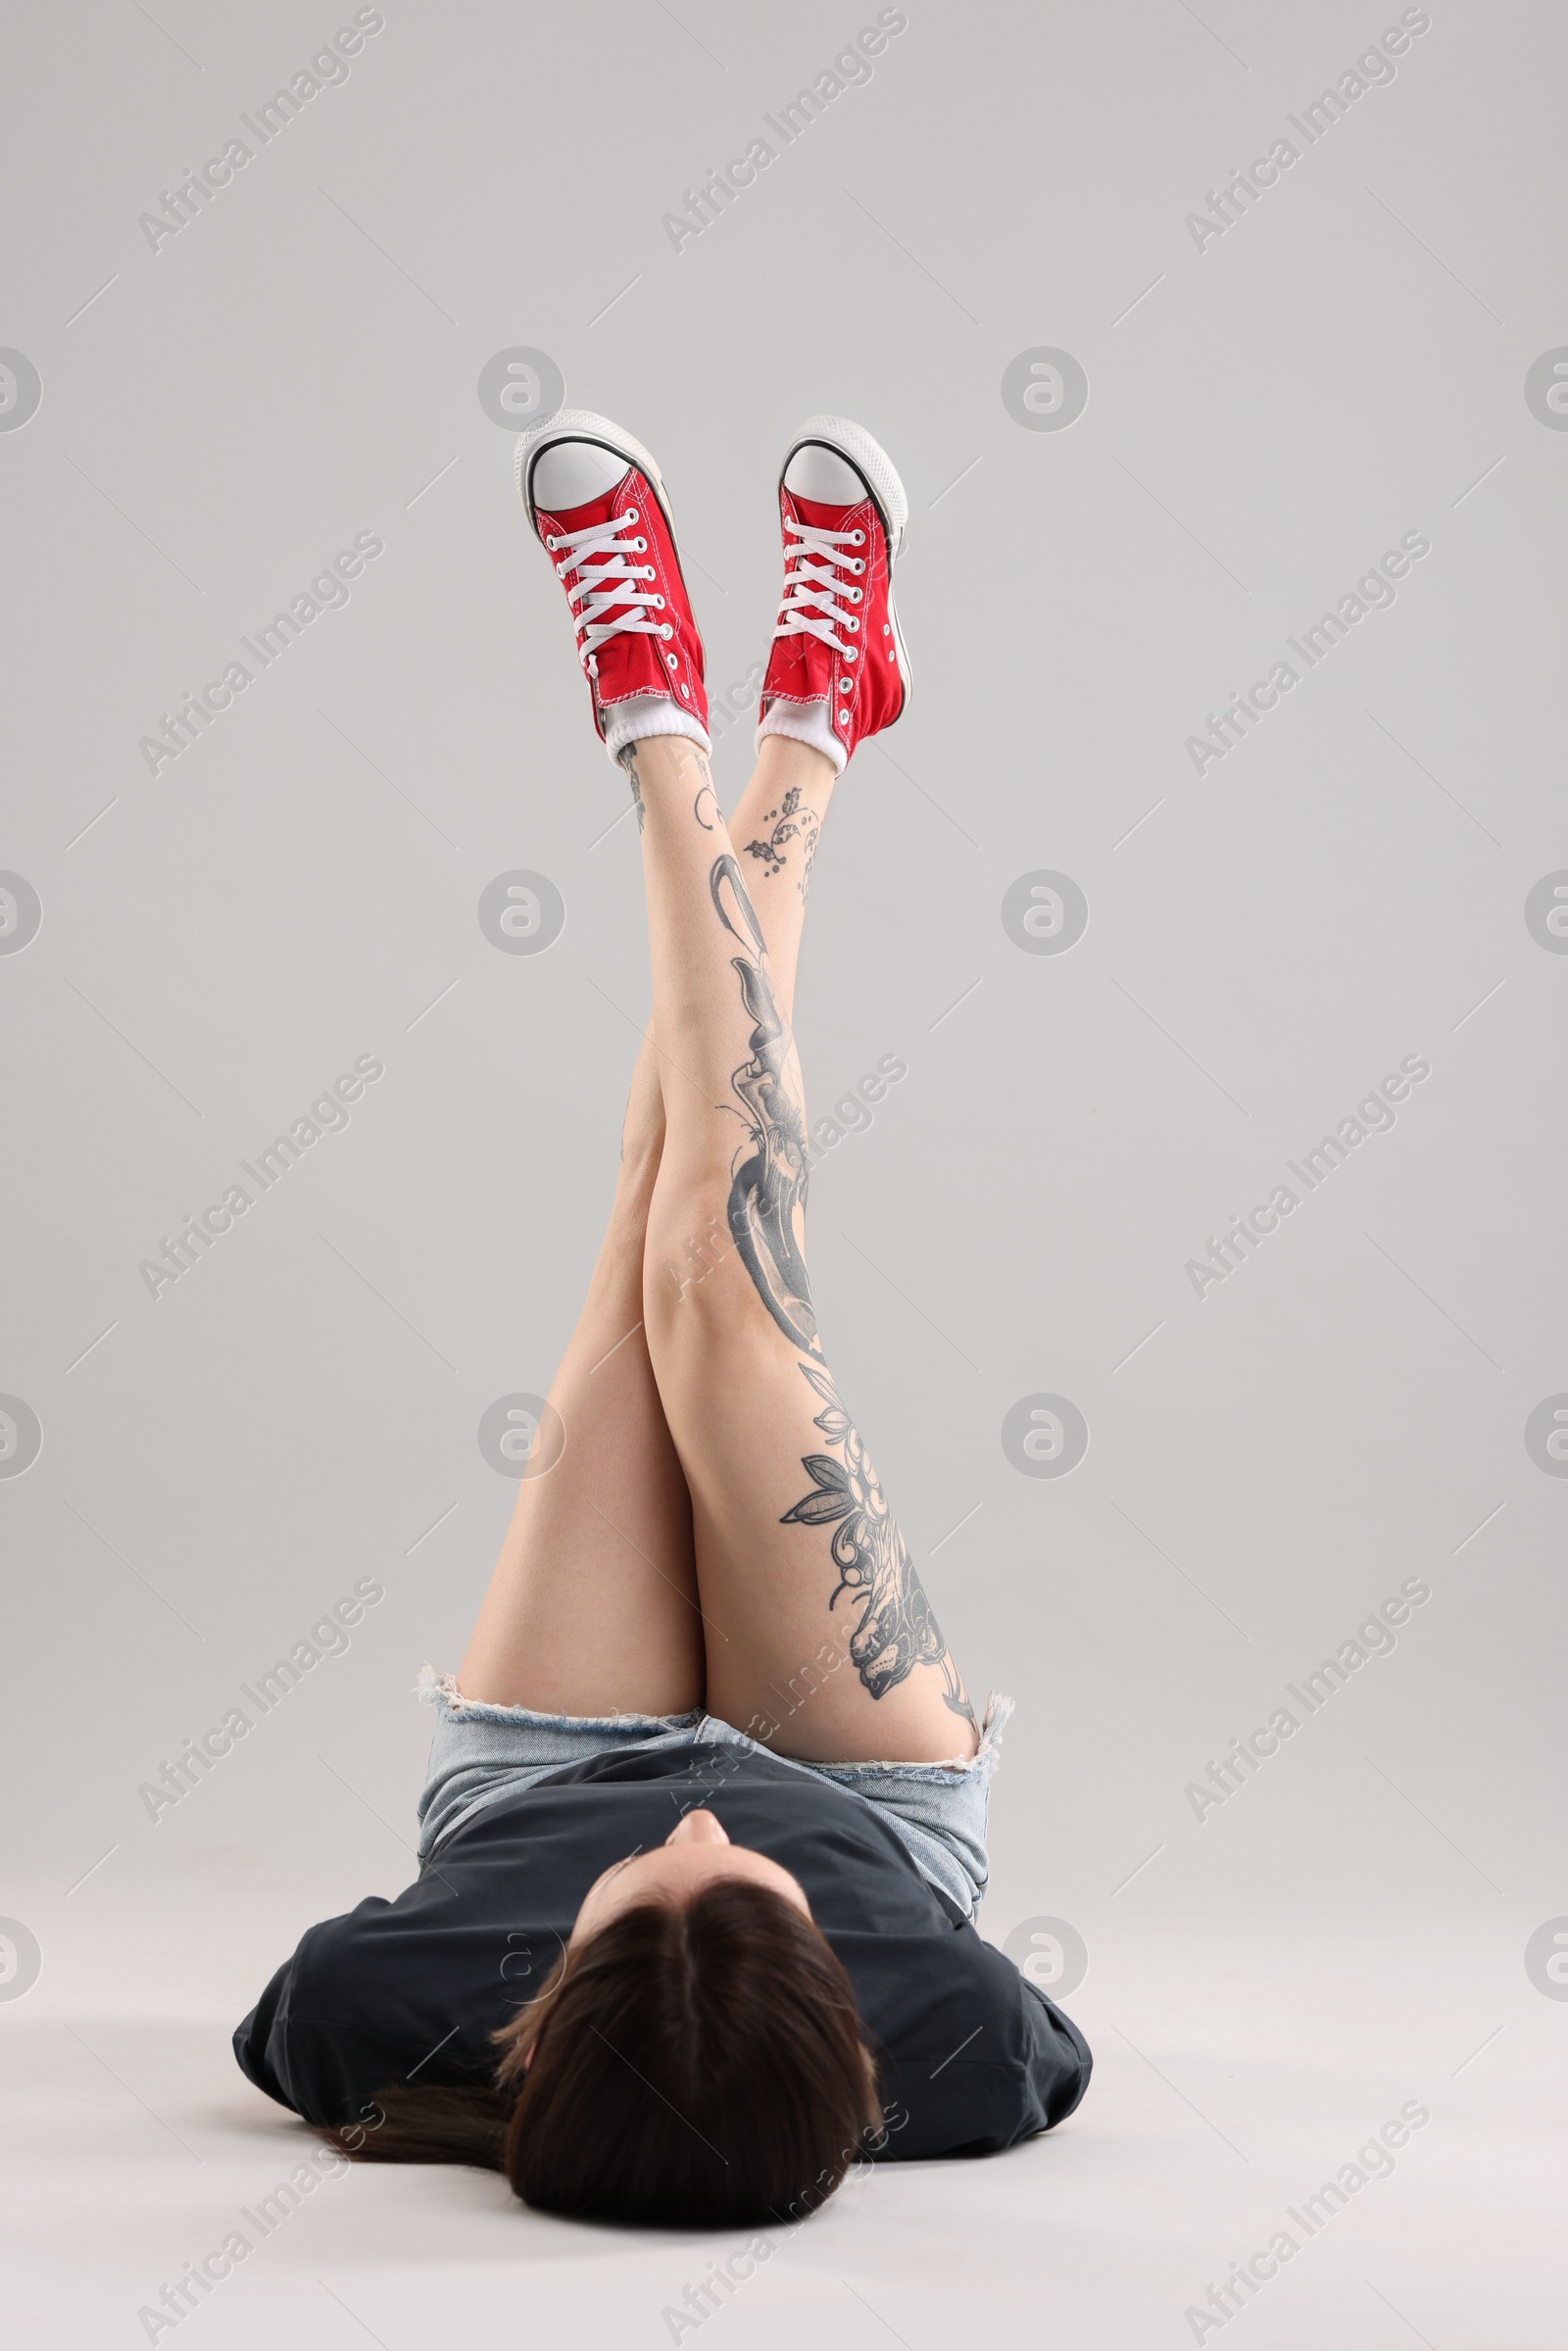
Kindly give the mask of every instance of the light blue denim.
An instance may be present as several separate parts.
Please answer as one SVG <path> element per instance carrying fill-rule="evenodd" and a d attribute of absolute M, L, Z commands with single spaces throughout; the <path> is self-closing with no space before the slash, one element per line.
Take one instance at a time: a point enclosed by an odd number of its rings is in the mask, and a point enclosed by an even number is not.
<path fill-rule="evenodd" d="M 698 1711 L 672 1717 L 623 1713 L 600 1717 L 581 1717 L 466 1701 L 450 1677 L 438 1677 L 428 1666 L 420 1677 L 419 1695 L 438 1710 L 425 1785 L 417 1806 L 421 1862 L 481 1809 L 528 1789 L 555 1770 L 606 1752 L 669 1751 L 710 1740 L 772 1754 L 726 1722 Z M 991 1696 L 974 1758 L 933 1764 L 885 1762 L 808 1763 L 775 1755 L 790 1768 L 847 1789 L 872 1804 L 905 1845 L 922 1873 L 972 1920 L 977 1914 L 988 1878 L 987 1824 L 990 1787 L 1012 1699 Z"/>

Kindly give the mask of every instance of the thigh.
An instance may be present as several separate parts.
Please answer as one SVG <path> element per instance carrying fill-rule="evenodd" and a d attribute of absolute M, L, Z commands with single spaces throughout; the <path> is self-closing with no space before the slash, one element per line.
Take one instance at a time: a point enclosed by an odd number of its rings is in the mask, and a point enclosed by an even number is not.
<path fill-rule="evenodd" d="M 649 1324 L 658 1379 L 692 1501 L 695 1555 L 707 1648 L 707 1709 L 786 1755 L 813 1761 L 879 1758 L 933 1762 L 974 1753 L 977 1731 L 962 1685 L 859 1436 L 815 1345 L 790 1344 L 736 1250 L 729 1249 L 675 1301 L 657 1312 L 658 1249 L 649 1254 Z"/>
<path fill-rule="evenodd" d="M 550 1390 L 549 1410 L 519 1486 L 514 1515 L 458 1678 L 460 1690 L 470 1700 L 574 1714 L 681 1713 L 704 1702 L 704 1651 L 688 1493 L 654 1379 L 641 1319 L 641 1230 L 607 1244 L 582 1317 Z"/>

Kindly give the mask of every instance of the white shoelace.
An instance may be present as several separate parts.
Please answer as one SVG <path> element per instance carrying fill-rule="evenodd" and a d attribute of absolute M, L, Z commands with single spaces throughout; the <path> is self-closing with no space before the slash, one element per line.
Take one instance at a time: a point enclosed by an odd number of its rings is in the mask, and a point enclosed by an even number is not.
<path fill-rule="evenodd" d="M 783 527 L 801 543 L 786 550 L 785 594 L 780 606 L 774 638 L 806 633 L 815 636 L 849 663 L 857 661 L 858 648 L 844 644 L 836 629 L 855 636 L 859 630 L 859 617 L 841 608 L 860 604 L 864 590 L 835 576 L 841 569 L 858 577 L 866 570 L 865 559 L 841 553 L 840 548 L 863 546 L 864 530 L 835 531 L 811 526 L 785 516 Z"/>
<path fill-rule="evenodd" d="M 657 577 L 656 566 L 629 562 L 630 557 L 648 552 L 647 537 L 623 535 L 639 521 L 639 510 L 632 505 L 624 513 L 579 530 L 546 538 L 547 550 L 565 558 L 556 563 L 557 574 L 565 585 L 577 631 L 580 659 L 591 675 L 597 674 L 597 650 L 620 633 L 643 633 L 668 640 L 675 633 L 671 624 L 648 616 L 664 609 L 665 598 L 639 588 L 635 583 Z M 590 564 L 589 558 L 608 558 Z M 576 573 L 575 586 L 567 576 Z"/>

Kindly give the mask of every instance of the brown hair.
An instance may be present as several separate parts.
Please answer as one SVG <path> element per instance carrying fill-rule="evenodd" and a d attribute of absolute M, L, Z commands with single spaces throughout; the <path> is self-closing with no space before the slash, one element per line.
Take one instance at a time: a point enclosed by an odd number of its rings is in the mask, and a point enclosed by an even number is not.
<path fill-rule="evenodd" d="M 874 2073 L 848 1975 L 818 1930 L 779 1893 L 748 1882 L 719 1880 L 682 1907 L 646 1904 L 623 1913 L 564 1958 L 537 1997 L 495 2036 L 503 2051 L 492 2087 L 386 2087 L 374 2100 L 380 2120 L 326 2132 L 344 2154 L 361 2161 L 467 2163 L 503 2171 L 523 2202 L 566 2216 L 668 2227 L 725 2228 L 803 2217 L 830 2196 L 879 2121 Z"/>

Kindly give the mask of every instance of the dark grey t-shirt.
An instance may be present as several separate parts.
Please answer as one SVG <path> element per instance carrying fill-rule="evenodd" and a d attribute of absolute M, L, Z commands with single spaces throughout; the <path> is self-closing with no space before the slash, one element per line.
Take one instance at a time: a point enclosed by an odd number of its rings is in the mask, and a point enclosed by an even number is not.
<path fill-rule="evenodd" d="M 314 2124 L 368 2120 L 377 2090 L 391 2084 L 486 2082 L 496 2060 L 491 2037 L 537 1990 L 558 1958 L 589 1885 L 617 1858 L 662 1841 L 681 1812 L 703 1802 L 715 1812 L 733 1840 L 769 1854 L 801 1881 L 817 1924 L 852 1979 L 868 2041 L 877 2054 L 887 2134 L 882 2160 L 993 2152 L 1054 2126 L 1076 2107 L 1088 2082 L 1092 2057 L 1080 2032 L 925 1879 L 897 1836 L 862 1796 L 792 1770 L 763 1752 L 707 1744 L 678 1751 L 607 1754 L 564 1768 L 514 1798 L 491 1804 L 452 1835 L 396 1900 L 373 1897 L 310 1931 L 233 2036 L 237 2062 L 253 2082 Z"/>

